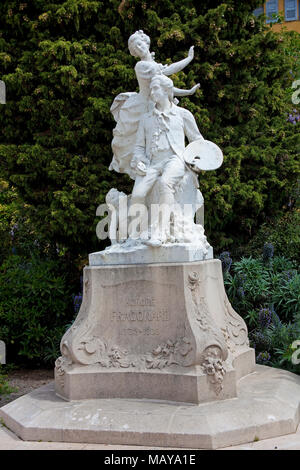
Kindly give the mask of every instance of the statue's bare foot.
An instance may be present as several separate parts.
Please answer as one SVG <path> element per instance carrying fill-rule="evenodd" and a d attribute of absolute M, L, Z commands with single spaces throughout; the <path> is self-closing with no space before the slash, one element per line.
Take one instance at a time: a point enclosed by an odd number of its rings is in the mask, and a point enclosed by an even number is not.
<path fill-rule="evenodd" d="M 160 247 L 162 245 L 162 241 L 160 239 L 156 238 L 151 238 L 149 239 L 144 241 L 144 245 L 145 244 L 149 246 L 156 247 Z"/>

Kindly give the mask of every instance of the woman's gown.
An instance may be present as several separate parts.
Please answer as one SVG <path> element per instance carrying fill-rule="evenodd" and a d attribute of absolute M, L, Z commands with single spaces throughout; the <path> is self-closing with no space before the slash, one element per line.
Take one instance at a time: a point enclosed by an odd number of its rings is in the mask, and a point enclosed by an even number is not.
<path fill-rule="evenodd" d="M 156 75 L 161 73 L 166 66 L 159 64 L 154 61 L 139 61 L 134 68 L 140 89 L 139 93 L 133 92 L 121 93 L 115 99 L 110 109 L 117 123 L 113 131 L 113 138 L 112 142 L 113 158 L 109 168 L 110 170 L 114 170 L 120 173 L 126 173 L 134 180 L 136 175 L 130 165 L 133 154 L 136 139 L 136 135 L 141 116 L 152 109 L 153 103 L 150 99 L 150 85 L 151 79 Z"/>

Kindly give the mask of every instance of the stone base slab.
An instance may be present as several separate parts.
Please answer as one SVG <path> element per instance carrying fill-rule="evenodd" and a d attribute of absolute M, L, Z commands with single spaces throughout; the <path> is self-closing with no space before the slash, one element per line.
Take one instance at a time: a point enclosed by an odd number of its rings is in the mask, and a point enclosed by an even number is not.
<path fill-rule="evenodd" d="M 24 440 L 93 443 L 117 445 L 134 445 L 182 448 L 216 449 L 294 433 L 297 428 L 300 417 L 300 377 L 289 372 L 264 366 L 257 366 L 256 371 L 239 380 L 237 398 L 195 405 L 171 402 L 162 402 L 151 400 L 119 399 L 97 399 L 67 402 L 57 396 L 54 391 L 54 384 L 49 384 L 8 404 L 0 409 L 0 415 L 6 426 Z"/>
<path fill-rule="evenodd" d="M 59 386 L 56 386 L 56 393 L 62 398 L 69 400 L 78 400 L 98 398 L 118 398 L 145 399 L 192 403 L 199 403 L 207 401 L 215 401 L 236 397 L 236 381 L 255 370 L 255 354 L 253 349 L 249 349 L 235 359 L 233 368 L 227 372 L 224 378 L 222 390 L 217 394 L 212 393 L 210 383 L 206 376 L 201 373 L 200 367 L 196 367 L 191 371 L 178 370 L 174 369 L 167 372 L 156 370 L 144 372 L 134 372 L 126 369 L 116 370 L 113 374 L 107 370 L 99 369 L 98 365 L 84 366 L 77 365 L 65 373 L 63 393 L 61 395 Z"/>
<path fill-rule="evenodd" d="M 183 243 L 173 243 L 165 244 L 160 247 L 153 248 L 141 243 L 132 246 L 128 243 L 113 245 L 102 251 L 89 254 L 89 266 L 116 265 L 139 264 L 173 263 L 183 263 L 213 259 L 213 248 L 209 245 L 205 250 L 202 246 Z"/>
<path fill-rule="evenodd" d="M 118 371 L 113 374 L 109 372 L 99 372 L 96 367 L 85 366 L 80 368 L 76 368 L 70 373 L 66 373 L 63 395 L 61 395 L 58 386 L 57 394 L 65 399 L 72 400 L 81 400 L 83 395 L 86 399 L 101 398 L 118 398 L 145 399 L 191 403 L 198 403 L 206 401 L 215 401 L 221 399 L 227 399 L 236 396 L 236 373 L 233 369 L 227 372 L 223 382 L 223 389 L 217 394 L 213 394 L 211 390 L 211 386 L 205 375 L 200 375 L 196 370 L 193 372 L 176 371 L 167 373 L 163 372 L 134 372 Z"/>

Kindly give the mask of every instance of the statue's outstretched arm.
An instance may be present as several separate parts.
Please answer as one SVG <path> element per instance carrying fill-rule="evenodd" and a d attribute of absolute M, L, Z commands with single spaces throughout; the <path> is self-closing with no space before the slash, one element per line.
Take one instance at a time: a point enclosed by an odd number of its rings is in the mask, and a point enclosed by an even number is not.
<path fill-rule="evenodd" d="M 164 66 L 163 70 L 162 71 L 163 74 L 168 76 L 178 72 L 182 70 L 193 60 L 194 56 L 194 46 L 192 46 L 189 50 L 188 55 L 186 58 L 176 63 Z"/>
<path fill-rule="evenodd" d="M 200 86 L 200 84 L 199 83 L 194 86 L 194 87 L 189 90 L 185 90 L 174 87 L 173 90 L 174 96 L 182 96 L 180 97 L 186 96 L 193 95 L 195 92 Z"/>

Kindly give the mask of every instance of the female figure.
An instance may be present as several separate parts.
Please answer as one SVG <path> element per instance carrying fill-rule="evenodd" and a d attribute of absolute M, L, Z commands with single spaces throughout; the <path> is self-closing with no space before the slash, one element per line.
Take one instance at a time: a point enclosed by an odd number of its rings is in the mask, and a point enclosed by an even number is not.
<path fill-rule="evenodd" d="M 186 58 L 176 63 L 169 65 L 158 64 L 154 59 L 154 53 L 150 53 L 150 38 L 140 30 L 131 35 L 128 42 L 129 51 L 134 57 L 139 57 L 140 61 L 135 65 L 135 71 L 139 86 L 139 92 L 120 93 L 115 99 L 111 107 L 111 111 L 117 123 L 113 133 L 114 137 L 112 142 L 113 158 L 109 168 L 121 173 L 126 173 L 133 179 L 135 179 L 135 172 L 130 165 L 136 138 L 136 133 L 141 116 L 146 112 L 148 112 L 153 104 L 150 99 L 150 83 L 152 78 L 157 74 L 171 75 L 180 71 L 192 61 L 194 56 L 194 46 L 191 47 Z M 197 84 L 190 90 L 183 90 L 174 87 L 174 96 L 186 96 L 191 95 L 201 86 Z"/>

